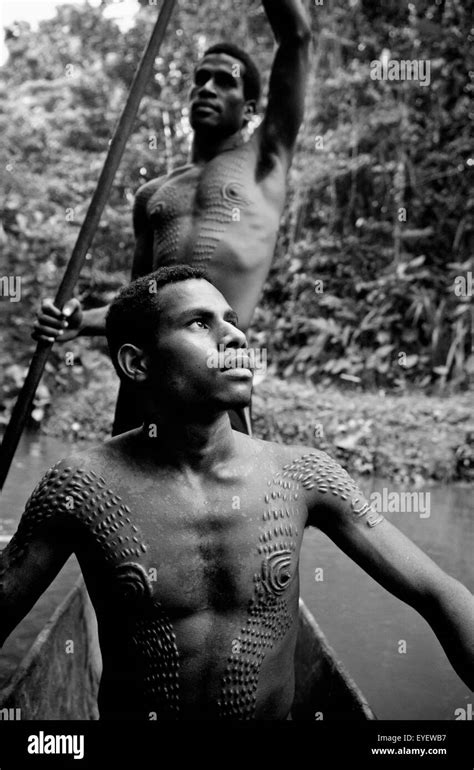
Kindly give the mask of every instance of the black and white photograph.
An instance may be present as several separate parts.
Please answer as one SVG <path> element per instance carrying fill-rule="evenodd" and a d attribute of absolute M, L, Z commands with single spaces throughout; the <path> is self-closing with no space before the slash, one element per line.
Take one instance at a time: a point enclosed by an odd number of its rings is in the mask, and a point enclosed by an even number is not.
<path fill-rule="evenodd" d="M 0 21 L 0 768 L 23 767 L 41 759 L 91 767 L 93 744 L 107 760 L 107 735 L 141 736 L 152 743 L 176 728 L 183 737 L 194 723 L 298 731 L 320 743 L 319 765 L 331 769 L 339 750 L 369 766 L 415 765 L 471 769 L 474 708 L 474 324 L 473 295 L 474 197 L 474 22 L 469 2 L 456 0 L 2 0 Z"/>

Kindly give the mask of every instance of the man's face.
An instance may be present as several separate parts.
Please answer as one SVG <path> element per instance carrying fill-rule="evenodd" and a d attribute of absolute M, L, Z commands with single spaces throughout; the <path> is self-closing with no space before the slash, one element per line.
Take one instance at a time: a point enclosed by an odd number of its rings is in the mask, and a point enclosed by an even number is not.
<path fill-rule="evenodd" d="M 157 344 L 150 356 L 149 385 L 158 405 L 169 406 L 174 409 L 212 412 L 245 406 L 250 402 L 253 374 L 247 366 L 249 362 L 244 352 L 246 345 L 245 335 L 237 327 L 237 317 L 220 292 L 205 279 L 192 279 L 169 285 L 160 290 Z M 226 351 L 224 368 L 222 353 Z"/>
<path fill-rule="evenodd" d="M 245 101 L 243 77 L 245 65 L 237 59 L 227 54 L 221 53 L 213 53 L 205 56 L 197 66 L 194 73 L 194 81 L 189 93 L 190 105 L 190 121 L 193 129 L 197 132 L 216 132 L 225 136 L 231 135 L 241 129 L 255 110 L 255 103 L 251 100 Z"/>

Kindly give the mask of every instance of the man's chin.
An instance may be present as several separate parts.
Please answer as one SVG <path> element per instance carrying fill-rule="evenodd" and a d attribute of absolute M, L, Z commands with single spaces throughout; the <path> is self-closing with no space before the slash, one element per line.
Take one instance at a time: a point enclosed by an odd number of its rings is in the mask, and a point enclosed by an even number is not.
<path fill-rule="evenodd" d="M 232 385 L 232 390 L 219 398 L 219 405 L 225 410 L 234 410 L 246 407 L 250 405 L 252 392 L 252 383 L 237 383 Z"/>
<path fill-rule="evenodd" d="M 207 128 L 211 127 L 215 128 L 219 128 L 219 121 L 217 113 L 213 111 L 209 111 L 204 113 L 200 112 L 196 114 L 192 114 L 190 119 L 190 123 L 193 130 L 198 131 L 203 128 Z"/>

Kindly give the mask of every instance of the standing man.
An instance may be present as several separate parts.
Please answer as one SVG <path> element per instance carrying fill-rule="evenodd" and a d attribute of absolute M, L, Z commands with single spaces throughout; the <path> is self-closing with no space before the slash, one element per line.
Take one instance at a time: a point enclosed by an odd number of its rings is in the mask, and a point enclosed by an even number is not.
<path fill-rule="evenodd" d="M 303 116 L 305 87 L 308 73 L 311 31 L 302 0 L 261 0 L 278 44 L 270 78 L 268 102 L 262 121 L 249 140 L 245 139 L 243 131 L 257 110 L 260 94 L 260 77 L 257 68 L 246 52 L 228 42 L 209 47 L 195 69 L 190 92 L 190 119 L 194 134 L 190 163 L 144 185 L 137 191 L 133 215 L 136 246 L 132 269 L 132 280 L 160 267 L 181 264 L 202 267 L 238 314 L 241 330 L 247 331 L 271 265 L 286 193 L 286 178 Z M 64 315 L 49 300 L 45 300 L 35 325 L 34 337 L 55 340 L 59 333 L 63 341 L 82 335 L 104 334 L 107 306 L 83 312 L 77 299 L 67 304 Z M 137 427 L 143 420 L 140 405 L 128 385 L 122 384 L 116 410 L 113 434 Z M 232 427 L 249 433 L 248 409 L 231 414 Z"/>

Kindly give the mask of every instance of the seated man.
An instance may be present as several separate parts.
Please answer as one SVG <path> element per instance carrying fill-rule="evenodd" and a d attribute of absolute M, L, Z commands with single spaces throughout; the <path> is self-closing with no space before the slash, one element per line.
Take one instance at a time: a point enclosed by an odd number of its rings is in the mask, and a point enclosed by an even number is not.
<path fill-rule="evenodd" d="M 164 267 L 124 288 L 110 307 L 106 329 L 111 355 L 120 378 L 132 384 L 144 407 L 144 425 L 59 462 L 44 477 L 29 500 L 15 536 L 0 555 L 0 644 L 32 606 L 73 551 L 77 557 L 97 615 L 103 666 L 98 705 L 101 719 L 217 719 L 284 720 L 289 716 L 294 693 L 294 654 L 297 631 L 300 549 L 305 526 L 318 527 L 387 589 L 419 611 L 432 627 L 457 672 L 469 686 L 474 687 L 474 598 L 464 586 L 441 570 L 408 539 L 373 510 L 349 475 L 326 454 L 311 447 L 286 446 L 254 439 L 232 430 L 227 409 L 245 406 L 251 397 L 252 377 L 245 337 L 238 327 L 235 312 L 202 271 L 188 266 Z"/>

